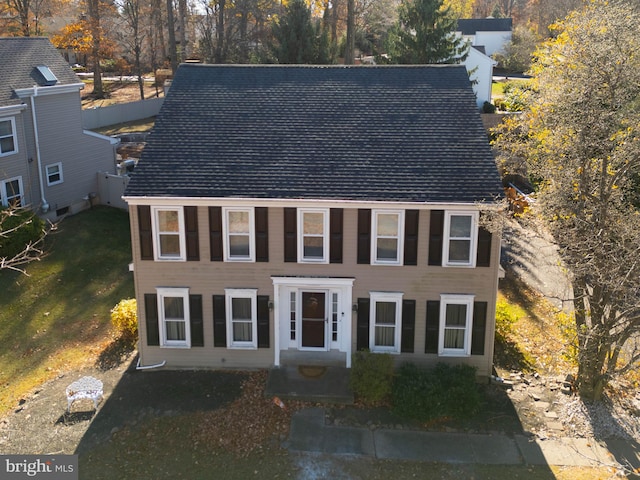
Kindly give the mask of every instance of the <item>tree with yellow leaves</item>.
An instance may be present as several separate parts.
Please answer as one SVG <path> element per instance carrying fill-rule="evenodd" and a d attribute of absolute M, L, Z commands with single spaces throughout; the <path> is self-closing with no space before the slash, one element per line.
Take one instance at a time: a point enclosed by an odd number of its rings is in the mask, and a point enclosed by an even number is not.
<path fill-rule="evenodd" d="M 497 142 L 504 158 L 523 158 L 531 176 L 538 181 L 537 211 L 554 236 L 571 279 L 578 355 L 577 386 L 581 395 L 589 399 L 600 399 L 607 384 L 617 375 L 638 367 L 640 360 L 640 111 L 640 51 L 634 26 L 640 25 L 640 14 L 630 3 L 620 0 L 592 0 L 582 10 L 571 13 L 565 20 L 554 25 L 557 36 L 538 50 L 532 71 L 538 90 L 531 105 Z"/>

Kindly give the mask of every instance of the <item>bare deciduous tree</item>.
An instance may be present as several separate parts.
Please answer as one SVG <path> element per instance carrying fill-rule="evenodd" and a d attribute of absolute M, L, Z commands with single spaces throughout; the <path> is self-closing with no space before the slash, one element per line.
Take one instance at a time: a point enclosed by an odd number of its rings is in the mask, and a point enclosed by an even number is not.
<path fill-rule="evenodd" d="M 45 225 L 40 219 L 26 209 L 15 206 L 0 209 L 0 270 L 12 270 L 27 274 L 23 267 L 28 263 L 42 258 L 45 254 L 44 247 L 45 238 L 49 231 L 55 228 L 54 224 Z"/>

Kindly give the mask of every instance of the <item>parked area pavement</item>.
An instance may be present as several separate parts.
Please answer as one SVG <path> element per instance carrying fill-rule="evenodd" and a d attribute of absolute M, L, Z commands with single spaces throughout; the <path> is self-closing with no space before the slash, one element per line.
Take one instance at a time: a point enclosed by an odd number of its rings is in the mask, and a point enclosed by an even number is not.
<path fill-rule="evenodd" d="M 292 418 L 289 440 L 284 445 L 291 451 L 346 455 L 361 455 L 390 460 L 407 460 L 456 464 L 507 465 L 543 465 L 601 467 L 605 466 L 616 467 L 621 464 L 628 468 L 640 468 L 640 451 L 637 444 L 622 439 L 608 440 L 606 444 L 593 439 L 575 438 L 565 438 L 542 440 L 526 435 L 455 433 L 388 429 L 374 429 L 358 427 L 327 425 L 325 421 L 326 413 L 324 408 L 317 407 L 297 411 Z"/>

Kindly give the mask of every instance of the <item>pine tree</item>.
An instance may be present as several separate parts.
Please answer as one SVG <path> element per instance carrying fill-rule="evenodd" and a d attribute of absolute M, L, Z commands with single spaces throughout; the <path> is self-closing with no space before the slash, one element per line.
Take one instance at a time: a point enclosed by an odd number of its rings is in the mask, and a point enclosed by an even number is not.
<path fill-rule="evenodd" d="M 306 64 L 315 63 L 316 59 L 316 50 L 314 45 L 315 33 L 313 25 L 311 21 L 311 14 L 303 0 L 293 0 L 287 7 L 284 15 L 280 20 L 273 28 L 273 35 L 276 41 L 275 45 L 272 47 L 274 56 L 280 64 Z"/>
<path fill-rule="evenodd" d="M 464 39 L 455 34 L 457 22 L 449 7 L 443 6 L 444 0 L 403 0 L 398 11 L 399 20 L 390 31 L 387 43 L 387 52 L 390 62 L 396 64 L 430 64 L 459 63 L 465 59 L 468 51 L 468 46 Z"/>

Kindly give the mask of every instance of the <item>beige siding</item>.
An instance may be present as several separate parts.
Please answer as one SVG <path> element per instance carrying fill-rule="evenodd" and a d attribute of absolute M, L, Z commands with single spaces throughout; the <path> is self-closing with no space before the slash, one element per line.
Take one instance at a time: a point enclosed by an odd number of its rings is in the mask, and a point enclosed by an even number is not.
<path fill-rule="evenodd" d="M 213 347 L 212 294 L 224 294 L 224 288 L 258 288 L 258 295 L 267 295 L 273 300 L 273 276 L 301 276 L 354 277 L 353 301 L 360 297 L 368 297 L 371 291 L 404 292 L 404 299 L 416 299 L 415 353 L 398 355 L 398 361 L 409 360 L 426 365 L 441 361 L 469 363 L 477 367 L 479 375 L 490 375 L 492 352 L 500 241 L 494 233 L 492 244 L 491 266 L 480 268 L 448 268 L 428 266 L 429 210 L 421 210 L 419 221 L 418 266 L 383 266 L 361 265 L 356 264 L 357 240 L 357 209 L 344 209 L 343 264 L 313 265 L 284 263 L 283 240 L 283 208 L 269 208 L 269 263 L 227 263 L 210 261 L 207 206 L 200 206 L 198 212 L 199 218 L 200 262 L 165 262 L 141 261 L 136 207 L 130 208 L 136 291 L 139 302 L 140 318 L 145 319 L 144 306 L 142 300 L 144 293 L 155 293 L 155 287 L 190 287 L 190 294 L 203 294 L 203 306 L 205 347 L 186 349 L 176 349 L 146 346 L 146 333 L 144 321 L 140 326 L 142 364 L 153 364 L 166 360 L 169 367 L 256 367 L 273 365 L 274 318 L 271 311 L 271 348 L 254 350 L 233 350 Z M 488 307 L 485 355 L 451 359 L 424 354 L 426 305 L 426 300 L 439 300 L 442 293 L 455 294 L 474 294 L 476 301 L 487 301 Z M 352 313 L 352 348 L 355 352 L 356 332 L 356 314 Z"/>

